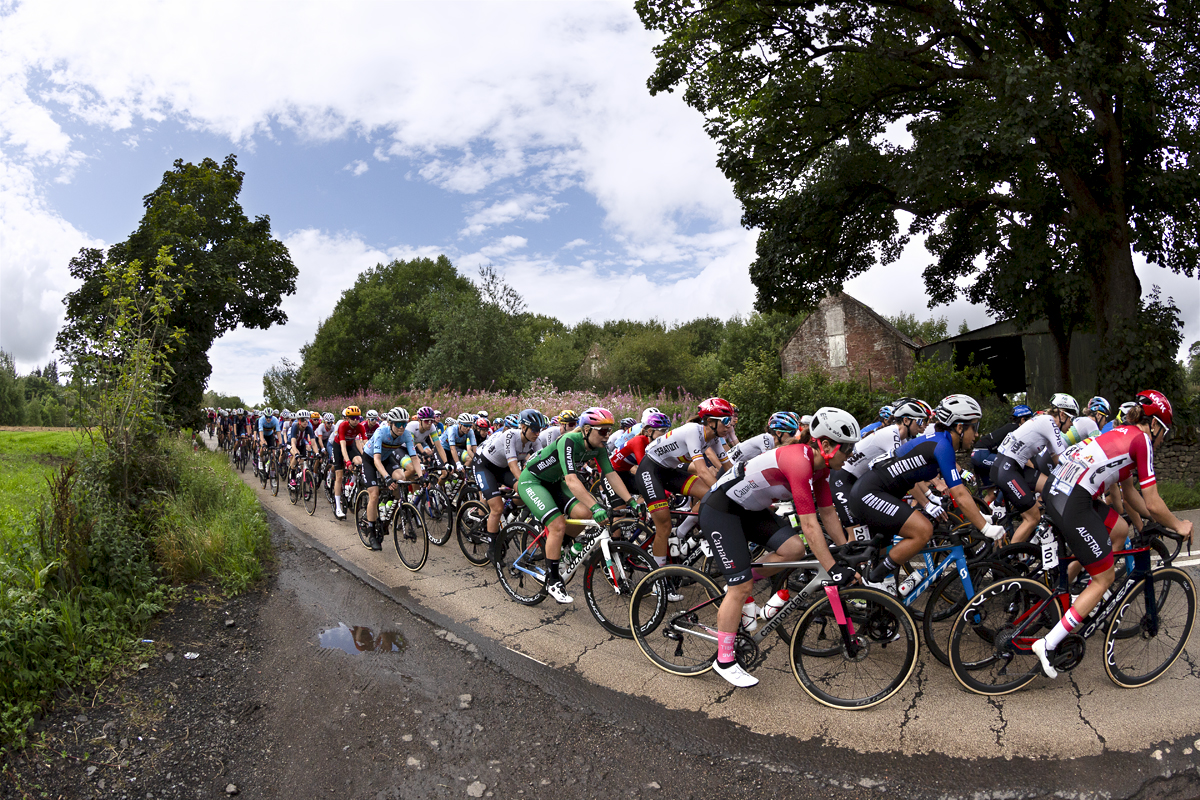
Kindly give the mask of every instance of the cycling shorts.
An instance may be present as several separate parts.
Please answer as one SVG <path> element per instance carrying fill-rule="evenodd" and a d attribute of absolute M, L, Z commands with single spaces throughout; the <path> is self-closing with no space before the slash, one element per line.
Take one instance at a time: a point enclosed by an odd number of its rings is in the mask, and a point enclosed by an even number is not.
<path fill-rule="evenodd" d="M 982 448 L 973 450 L 971 456 L 972 467 L 978 479 L 980 489 L 989 488 L 993 485 L 991 479 L 991 468 L 998 454 Z"/>
<path fill-rule="evenodd" d="M 853 514 L 850 509 L 850 496 L 851 490 L 857 479 L 854 475 L 843 469 L 833 470 L 829 477 L 829 485 L 833 497 L 835 510 L 844 529 L 849 529 L 860 524 Z"/>
<path fill-rule="evenodd" d="M 341 457 L 341 444 L 336 442 L 334 444 L 335 463 L 339 468 L 344 466 L 345 460 L 353 461 L 355 457 L 362 457 L 362 454 L 357 444 L 357 440 L 345 442 L 348 459 L 343 460 Z M 365 456 L 363 458 L 364 463 L 368 460 Z"/>
<path fill-rule="evenodd" d="M 482 498 L 488 500 L 501 495 L 501 487 L 512 488 L 516 480 L 511 471 L 508 467 L 497 467 L 485 458 L 478 458 L 473 461 L 476 477 L 476 482 L 479 486 Z"/>
<path fill-rule="evenodd" d="M 636 490 L 646 501 L 649 512 L 667 508 L 669 499 L 668 492 L 675 494 L 687 494 L 699 477 L 681 470 L 665 467 L 646 457 L 641 463 L 635 479 Z"/>
<path fill-rule="evenodd" d="M 1020 464 L 1010 456 L 998 455 L 992 466 L 991 481 L 1019 513 L 1023 513 L 1036 505 L 1036 493 L 1031 487 L 1036 485 L 1036 470 Z"/>
<path fill-rule="evenodd" d="M 384 468 L 383 474 L 378 471 L 373 457 L 363 459 L 364 478 L 367 487 L 373 487 L 386 484 L 387 480 L 397 471 L 406 469 L 411 460 L 408 456 L 401 457 L 396 454 L 392 454 L 381 458 Z"/>
<path fill-rule="evenodd" d="M 1092 577 L 1101 574 L 1113 566 L 1110 532 L 1120 518 L 1119 514 L 1100 500 L 1092 497 L 1085 487 L 1073 486 L 1069 494 L 1056 493 L 1056 486 L 1053 482 L 1046 496 L 1046 507 L 1058 533 L 1063 536 L 1071 551 Z"/>
<path fill-rule="evenodd" d="M 784 543 L 797 534 L 787 522 L 769 509 L 750 512 L 726 496 L 728 485 L 711 490 L 699 504 L 698 522 L 701 533 L 708 538 L 728 585 L 735 585 L 752 579 L 751 560 L 748 542 L 752 541 L 776 552 Z"/>
<path fill-rule="evenodd" d="M 264 433 L 263 437 L 267 447 L 272 447 L 276 446 L 278 439 L 277 435 L 274 433 Z"/>
<path fill-rule="evenodd" d="M 609 485 L 607 481 L 602 478 L 598 485 L 598 491 L 605 499 L 610 507 L 624 503 L 616 494 Z M 631 496 L 638 494 L 637 483 L 637 476 L 631 472 L 616 472 L 612 473 L 616 478 L 622 482 Z"/>
<path fill-rule="evenodd" d="M 881 488 L 881 480 L 875 476 L 873 472 L 868 472 L 854 483 L 851 489 L 849 506 L 852 514 L 861 524 L 866 523 L 876 532 L 897 533 L 914 511 L 912 507 L 902 499 L 896 497 Z"/>
<path fill-rule="evenodd" d="M 561 514 L 569 515 L 572 508 L 578 503 L 578 499 L 566 491 L 561 482 L 546 485 L 532 477 L 524 478 L 517 482 L 517 492 L 532 515 L 540 524 L 545 525 Z"/>

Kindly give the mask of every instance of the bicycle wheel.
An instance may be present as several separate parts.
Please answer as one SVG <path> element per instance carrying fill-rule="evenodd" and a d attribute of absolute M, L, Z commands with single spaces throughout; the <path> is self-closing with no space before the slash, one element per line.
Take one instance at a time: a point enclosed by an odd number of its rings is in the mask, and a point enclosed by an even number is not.
<path fill-rule="evenodd" d="M 301 487 L 304 507 L 309 516 L 313 516 L 316 510 L 318 498 L 314 475 L 306 471 L 303 476 Z"/>
<path fill-rule="evenodd" d="M 601 546 L 595 549 L 584 567 L 584 595 L 589 611 L 605 630 L 621 638 L 633 638 L 629 626 L 629 603 L 634 589 L 656 566 L 653 558 L 636 546 L 627 542 L 611 541 L 609 546 L 613 562 L 611 566 L 605 563 Z"/>
<path fill-rule="evenodd" d="M 261 487 L 265 489 L 268 484 L 268 479 L 269 465 L 264 462 L 260 453 L 260 458 L 256 464 L 255 469 L 256 473 L 260 479 Z"/>
<path fill-rule="evenodd" d="M 1016 691 L 1043 674 L 1037 657 L 1029 647 L 1035 639 L 1046 634 L 1061 618 L 1060 607 L 1047 588 L 1038 581 L 1024 578 L 1010 578 L 994 583 L 981 590 L 954 619 L 948 642 L 948 654 L 952 671 L 962 685 L 976 694 L 996 696 Z"/>
<path fill-rule="evenodd" d="M 1152 682 L 1162 675 L 1178 659 L 1187 643 L 1195 621 L 1196 609 L 1194 584 L 1188 573 L 1176 568 L 1163 568 L 1154 571 L 1136 584 L 1108 624 L 1105 641 L 1105 668 L 1112 682 L 1124 688 L 1136 688 Z M 1151 614 L 1147 601 L 1150 587 L 1152 583 L 1156 614 Z M 1133 636 L 1124 632 L 1134 624 L 1138 629 Z"/>
<path fill-rule="evenodd" d="M 949 667 L 949 657 L 946 650 L 950 630 L 956 614 L 964 609 L 968 600 L 962 581 L 956 570 L 952 570 L 937 582 L 929 592 L 924 607 L 922 626 L 925 645 L 938 661 Z M 972 585 L 977 594 L 981 588 L 1003 579 L 1018 576 L 1012 568 L 1001 562 L 986 560 L 967 564 Z"/>
<path fill-rule="evenodd" d="M 514 563 L 519 557 L 525 569 L 544 570 L 545 560 L 544 550 L 540 542 L 536 547 L 530 548 L 531 543 L 539 536 L 536 529 L 524 523 L 511 523 L 499 531 L 500 540 L 494 565 L 501 587 L 513 600 L 524 605 L 537 605 L 547 597 L 542 581 L 516 567 Z"/>
<path fill-rule="evenodd" d="M 296 504 L 300 498 L 300 486 L 298 478 L 293 471 L 289 469 L 287 479 L 287 491 L 289 500 L 292 505 Z"/>
<path fill-rule="evenodd" d="M 1023 577 L 1032 579 L 1042 583 L 1046 583 L 1046 578 L 1041 555 L 1041 546 L 1026 541 L 1007 545 L 999 549 L 994 556 L 994 560 L 1005 563 L 1014 573 L 1016 577 Z"/>
<path fill-rule="evenodd" d="M 390 521 L 394 546 L 402 564 L 409 570 L 413 572 L 419 571 L 427 561 L 429 546 L 428 534 L 420 511 L 412 503 L 405 502 L 398 507 Z"/>
<path fill-rule="evenodd" d="M 435 545 L 442 546 L 448 542 L 452 534 L 454 515 L 451 509 L 449 500 L 442 488 L 431 485 L 421 505 L 430 542 Z"/>
<path fill-rule="evenodd" d="M 477 566 L 485 566 L 490 560 L 489 550 L 491 539 L 487 532 L 488 507 L 480 501 L 468 501 L 461 506 L 456 515 L 454 526 L 460 549 L 469 562 Z"/>
<path fill-rule="evenodd" d="M 910 613 L 898 600 L 883 592 L 865 588 L 853 588 L 839 592 L 844 611 L 855 630 L 848 643 L 835 619 L 836 612 L 827 596 L 804 610 L 793 631 L 790 654 L 793 673 L 805 692 L 822 704 L 835 708 L 848 709 L 868 708 L 887 700 L 903 687 L 915 668 L 919 647 L 916 625 Z M 840 646 L 834 648 L 832 654 L 813 655 L 817 651 L 827 651 L 830 635 Z"/>
<path fill-rule="evenodd" d="M 280 480 L 279 470 L 280 466 L 276 458 L 271 457 L 268 463 L 268 484 L 273 496 L 278 496 Z"/>
<path fill-rule="evenodd" d="M 357 533 L 360 540 L 364 547 L 371 549 L 370 536 L 370 530 L 367 517 L 367 513 L 369 502 L 369 493 L 365 490 L 360 490 L 355 496 L 353 512 L 353 516 Z"/>
<path fill-rule="evenodd" d="M 698 675 L 710 670 L 717 654 L 717 615 L 723 592 L 705 574 L 689 568 L 671 565 L 654 570 L 637 585 L 630 599 L 629 614 L 630 631 L 643 654 L 660 669 L 678 675 Z M 679 603 L 667 603 L 667 587 L 671 585 L 685 598 Z"/>

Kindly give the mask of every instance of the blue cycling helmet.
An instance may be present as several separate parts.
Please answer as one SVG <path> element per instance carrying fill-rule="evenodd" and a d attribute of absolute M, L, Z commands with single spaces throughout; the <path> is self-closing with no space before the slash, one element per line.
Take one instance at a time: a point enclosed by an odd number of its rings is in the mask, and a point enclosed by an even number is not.
<path fill-rule="evenodd" d="M 515 414 L 509 414 L 503 418 L 503 423 L 505 427 L 514 429 L 519 426 L 519 417 Z"/>
<path fill-rule="evenodd" d="M 885 421 L 890 420 L 893 414 L 893 407 L 890 405 L 885 405 L 880 408 L 879 413 L 879 418 Z"/>
<path fill-rule="evenodd" d="M 1110 416 L 1110 405 L 1106 398 L 1099 396 L 1094 396 L 1087 402 L 1087 412 L 1100 412 L 1106 416 Z"/>
<path fill-rule="evenodd" d="M 1033 416 L 1034 414 L 1033 410 L 1028 405 L 1020 404 L 1013 407 L 1012 416 L 1019 419 L 1025 417 Z"/>
<path fill-rule="evenodd" d="M 799 430 L 800 422 L 799 417 L 792 412 L 780 411 L 772 414 L 767 423 L 767 429 L 774 432 L 795 434 Z"/>
<path fill-rule="evenodd" d="M 545 415 L 535 409 L 529 408 L 521 411 L 518 420 L 519 423 L 538 430 L 542 430 L 549 427 L 549 421 Z"/>

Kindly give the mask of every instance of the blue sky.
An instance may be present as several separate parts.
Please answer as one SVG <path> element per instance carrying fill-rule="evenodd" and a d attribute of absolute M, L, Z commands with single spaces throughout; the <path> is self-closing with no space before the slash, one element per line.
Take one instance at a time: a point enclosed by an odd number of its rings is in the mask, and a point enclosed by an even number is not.
<path fill-rule="evenodd" d="M 81 246 L 102 246 L 126 238 L 141 217 L 141 197 L 154 189 L 176 157 L 190 161 L 236 153 L 246 176 L 241 202 L 248 215 L 268 214 L 300 270 L 297 294 L 283 303 L 291 321 L 268 331 L 235 331 L 214 344 L 211 388 L 257 401 L 264 370 L 297 352 L 360 272 L 380 261 L 446 253 L 466 275 L 491 262 L 523 294 L 531 310 L 573 322 L 624 317 L 673 321 L 750 312 L 755 296 L 746 271 L 754 256 L 755 233 L 739 226 L 740 209 L 716 165 L 716 145 L 704 135 L 701 118 L 676 95 L 649 96 L 644 83 L 653 69 L 654 36 L 643 30 L 629 2 L 354 3 L 148 2 L 92 4 L 0 1 L 0 278 L 6 288 L 0 323 L 0 346 L 15 355 L 21 372 L 49 360 L 65 293 L 73 288 L 66 264 Z M 930 258 L 917 242 L 897 261 L 848 283 L 846 290 L 884 314 L 942 315 L 977 327 L 992 321 L 964 301 L 928 311 L 920 275 Z M 1200 295 L 1194 282 L 1143 266 L 1143 284 L 1160 283 L 1183 307 L 1189 342 L 1200 335 Z"/>

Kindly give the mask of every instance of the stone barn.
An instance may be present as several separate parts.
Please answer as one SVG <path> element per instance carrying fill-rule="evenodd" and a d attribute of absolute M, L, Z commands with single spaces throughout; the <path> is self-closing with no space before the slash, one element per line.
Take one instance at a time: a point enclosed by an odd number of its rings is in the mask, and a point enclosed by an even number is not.
<path fill-rule="evenodd" d="M 877 387 L 890 379 L 901 380 L 913 366 L 919 345 L 861 302 L 847 294 L 841 293 L 824 298 L 816 310 L 805 319 L 781 350 L 782 373 L 785 377 L 806 372 L 816 366 L 836 380 L 857 379 Z"/>

